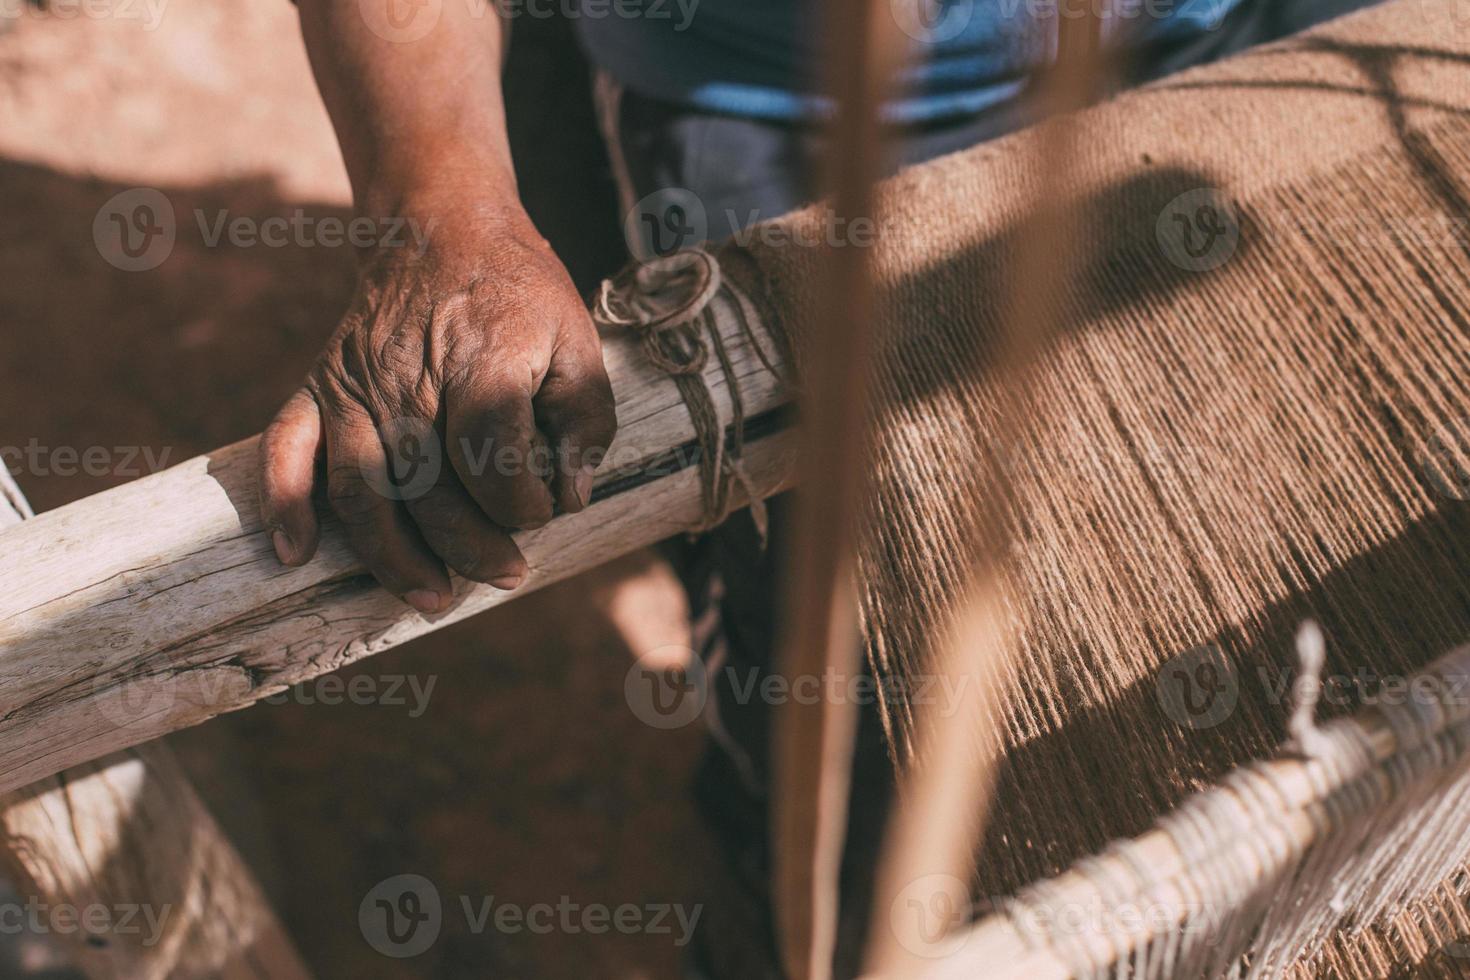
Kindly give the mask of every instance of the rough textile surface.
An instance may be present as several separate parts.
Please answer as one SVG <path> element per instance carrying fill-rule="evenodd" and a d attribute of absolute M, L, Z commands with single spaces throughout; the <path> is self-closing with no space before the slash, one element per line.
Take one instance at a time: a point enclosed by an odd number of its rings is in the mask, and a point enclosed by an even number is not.
<path fill-rule="evenodd" d="M 883 295 L 871 521 L 859 548 L 863 617 L 874 667 L 886 677 L 917 677 L 981 547 L 975 533 L 989 479 L 1002 473 L 1015 491 L 1002 556 L 1015 669 L 1001 740 L 1007 755 L 980 864 L 980 895 L 1005 895 L 1120 836 L 1137 835 L 1165 810 L 1236 764 L 1271 753 L 1284 737 L 1292 631 L 1314 615 L 1328 634 L 1329 714 L 1357 708 L 1383 679 L 1403 676 L 1470 636 L 1470 15 L 1455 0 L 1398 0 L 1269 47 L 1132 92 L 1077 116 L 1081 154 L 1065 188 L 1049 184 L 1037 129 L 906 171 L 885 185 L 875 265 Z M 1004 327 L 1001 300 L 1036 202 L 1080 208 L 1077 268 L 1032 285 L 1063 310 L 1024 386 L 1025 419 L 1001 420 L 992 353 Z M 800 349 L 802 312 L 812 301 L 825 248 L 800 245 L 830 237 L 818 206 L 782 220 L 790 233 L 727 246 L 723 259 Z M 1443 944 L 1464 932 L 1465 881 L 1448 883 L 1394 921 L 1342 933 L 1310 968 L 1379 976 L 1397 961 L 1444 958 Z M 897 754 L 904 757 L 914 715 L 906 699 L 883 705 Z M 1002 449 L 991 436 L 1007 426 L 1020 434 Z"/>

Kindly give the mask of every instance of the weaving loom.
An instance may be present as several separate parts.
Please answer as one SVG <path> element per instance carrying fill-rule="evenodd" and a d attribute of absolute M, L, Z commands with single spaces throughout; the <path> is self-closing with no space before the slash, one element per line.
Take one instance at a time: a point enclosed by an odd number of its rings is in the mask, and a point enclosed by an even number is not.
<path fill-rule="evenodd" d="M 965 665 L 1008 695 L 995 736 L 1003 759 L 972 891 L 998 912 L 933 967 L 936 975 L 1082 975 L 1104 969 L 1145 976 L 1282 975 L 1382 976 L 1411 964 L 1458 965 L 1452 941 L 1470 933 L 1470 779 L 1463 759 L 1467 702 L 1433 699 L 1433 716 L 1387 712 L 1354 731 L 1324 719 L 1356 712 L 1384 682 L 1412 677 L 1470 638 L 1470 24 L 1455 0 L 1398 0 L 1310 33 L 1125 95 L 1070 119 L 1085 150 L 1062 188 L 1040 178 L 1045 133 L 1036 129 L 904 172 L 883 185 L 872 267 L 880 300 L 871 499 L 857 557 L 862 625 L 881 693 L 905 692 L 934 668 L 937 626 L 960 613 L 977 552 L 998 563 L 1006 662 Z M 374 587 L 330 526 L 318 561 L 281 574 L 253 511 L 253 448 L 225 450 L 7 530 L 13 571 L 0 594 L 0 655 L 6 668 L 0 760 L 5 789 L 208 718 L 504 601 L 502 594 L 458 581 L 455 608 L 428 624 Z M 721 342 L 682 366 L 669 350 L 650 369 L 627 336 L 608 343 L 624 444 L 640 447 L 639 465 L 600 474 L 593 508 L 518 537 L 532 566 L 527 591 L 786 487 L 791 466 L 777 411 L 786 398 L 765 350 L 809 361 L 802 328 L 827 251 L 788 244 L 825 239 L 817 207 L 776 221 L 785 233 L 721 246 L 694 302 L 671 303 Z M 1059 324 L 1018 385 L 994 371 L 1003 296 L 1037 212 L 1075 214 L 1074 271 L 1044 284 Z M 1188 915 L 1143 936 L 1082 937 L 1025 926 L 1068 871 L 1100 901 L 1125 903 L 1166 885 L 1211 903 L 1209 942 L 1190 937 Z M 1200 863 L 1109 887 L 1088 857 L 1115 840 L 1183 837 L 1187 821 L 1249 783 L 1261 820 L 1176 848 Z M 1322 624 L 1326 678 L 1367 678 L 1345 698 L 1321 698 L 1317 748 L 1298 744 L 1285 769 L 1307 793 L 1293 802 L 1249 775 L 1287 740 L 1300 624 Z M 893 696 L 881 705 L 896 759 L 914 762 L 915 705 Z M 1258 880 L 1232 879 L 1203 859 L 1200 841 L 1262 858 Z M 1309 829 L 1272 845 L 1273 872 L 1249 835 L 1272 824 L 1273 807 Z M 1346 784 L 1388 788 L 1314 810 L 1332 771 Z M 605 322 L 626 325 L 639 292 L 671 287 L 633 277 Z M 1436 667 L 1441 695 L 1469 670 L 1462 651 Z M 1000 487 L 1016 505 L 999 527 L 983 516 Z M 687 472 L 653 465 L 686 445 L 699 450 Z M 149 710 L 118 719 L 119 704 L 141 695 Z M 76 572 L 68 548 L 90 557 Z"/>
<path fill-rule="evenodd" d="M 1036 129 L 904 173 L 884 187 L 875 273 L 882 296 L 873 514 L 860 548 L 861 609 L 874 669 L 885 678 L 916 678 L 927 671 L 935 625 L 956 614 L 974 554 L 997 544 L 975 538 L 987 492 L 1009 484 L 1015 504 L 1003 560 L 1007 645 L 1014 651 L 1000 742 L 1005 757 L 977 873 L 979 894 L 1000 898 L 1129 836 L 1239 765 L 1275 754 L 1285 735 L 1293 633 L 1306 617 L 1323 623 L 1329 677 L 1367 678 L 1338 714 L 1470 638 L 1470 326 L 1470 27 L 1454 4 L 1400 1 L 1127 95 L 1074 119 L 1083 152 L 1064 190 L 1041 182 Z M 1146 975 L 1212 975 L 1238 968 L 1370 977 L 1425 958 L 1465 931 L 1470 819 L 1460 752 L 1440 748 L 1438 779 L 1393 781 L 1404 813 L 1337 854 L 1344 864 L 1270 878 L 1260 887 L 1282 890 L 1266 928 L 1238 920 L 1197 959 L 1134 967 Z M 1020 436 L 1002 452 L 987 436 L 1001 428 L 999 381 L 987 369 L 1004 282 L 1013 274 L 1030 207 L 1080 212 L 1081 273 L 1053 282 L 1063 326 L 1027 379 Z M 784 334 L 805 302 L 820 253 L 755 245 L 725 250 L 730 276 L 754 266 L 744 285 Z M 892 698 L 883 713 L 899 759 L 908 759 L 913 709 Z M 1399 862 L 1419 861 L 1389 876 L 1375 847 L 1389 831 Z M 822 217 L 816 209 L 788 219 L 799 236 Z M 1329 844 L 1363 829 L 1359 820 L 1323 833 Z M 1075 952 L 1062 960 L 1079 975 L 1090 961 Z"/>

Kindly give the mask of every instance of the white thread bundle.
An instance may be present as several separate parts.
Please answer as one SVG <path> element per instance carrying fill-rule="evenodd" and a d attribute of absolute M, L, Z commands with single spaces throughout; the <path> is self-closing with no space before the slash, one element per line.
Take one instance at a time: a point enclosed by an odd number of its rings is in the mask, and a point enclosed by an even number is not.
<path fill-rule="evenodd" d="M 1404 698 L 1381 697 L 1361 714 L 1318 726 L 1313 718 L 1325 648 L 1320 631 L 1311 623 L 1298 634 L 1301 664 L 1290 726 L 1292 737 L 1280 759 L 1244 766 L 1160 820 L 1153 835 L 1114 843 L 1100 855 L 1079 862 L 1065 875 L 1024 888 L 1003 912 L 1016 932 L 1055 955 L 1074 977 L 1275 977 L 1300 972 L 1334 935 L 1399 915 L 1437 888 L 1459 863 L 1459 849 L 1449 844 L 1470 835 L 1470 648 L 1458 647 L 1406 682 Z M 1060 912 L 1080 905 L 1097 910 L 1086 929 L 1059 928 Z M 1159 865 L 1163 837 L 1178 861 Z M 946 976 L 965 963 L 963 945 L 957 961 L 943 965 Z"/>

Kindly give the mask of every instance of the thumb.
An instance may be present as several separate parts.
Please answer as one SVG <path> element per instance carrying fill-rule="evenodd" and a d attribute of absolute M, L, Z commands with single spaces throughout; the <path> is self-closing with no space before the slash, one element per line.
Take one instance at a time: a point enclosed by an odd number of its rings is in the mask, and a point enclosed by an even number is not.
<path fill-rule="evenodd" d="M 259 497 L 261 518 L 282 563 L 294 566 L 303 564 L 311 558 L 317 547 L 319 531 L 312 495 L 321 440 L 321 420 L 318 406 L 310 392 L 304 388 L 297 391 L 280 410 L 262 435 L 259 442 Z"/>

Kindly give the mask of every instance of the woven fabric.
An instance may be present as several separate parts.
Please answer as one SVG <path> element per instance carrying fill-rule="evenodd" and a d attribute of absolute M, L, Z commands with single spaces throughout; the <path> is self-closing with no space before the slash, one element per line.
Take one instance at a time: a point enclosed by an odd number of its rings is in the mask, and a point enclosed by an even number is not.
<path fill-rule="evenodd" d="M 922 679 L 938 629 L 957 603 L 979 552 L 1001 561 L 1015 671 L 1001 739 L 1006 757 L 980 862 L 980 894 L 1006 895 L 1119 837 L 1138 834 L 1167 809 L 1237 764 L 1272 753 L 1285 735 L 1293 631 L 1314 616 L 1328 634 L 1329 715 L 1357 708 L 1379 679 L 1403 677 L 1470 635 L 1470 18 L 1455 0 L 1397 0 L 1293 39 L 1127 94 L 1075 117 L 1081 153 L 1065 186 L 1049 184 L 1037 129 L 906 171 L 885 185 L 874 265 L 881 292 L 871 518 L 859 544 L 862 612 L 874 668 L 885 677 Z M 1055 307 L 1059 324 L 1021 391 L 1022 418 L 1006 417 L 992 366 L 1006 292 L 1036 203 L 1077 214 L 1077 268 L 1032 286 Z M 820 205 L 782 220 L 785 233 L 725 247 L 723 265 L 768 303 L 765 315 L 799 343 L 826 252 L 830 223 Z M 1380 975 L 1396 957 L 1426 958 L 1449 937 L 1418 932 L 1429 921 L 1464 921 L 1462 888 L 1446 885 L 1423 910 L 1332 944 L 1323 961 L 1346 975 Z M 976 540 L 986 495 L 998 476 L 1014 489 L 1004 542 Z M 906 755 L 913 705 L 896 698 L 883 705 L 897 755 Z M 995 432 L 1020 432 L 998 448 Z"/>

